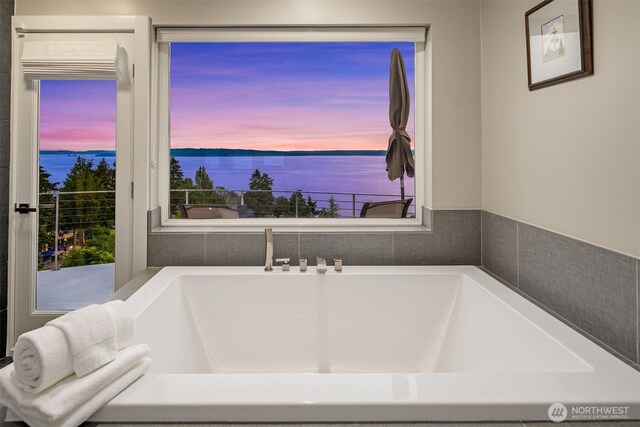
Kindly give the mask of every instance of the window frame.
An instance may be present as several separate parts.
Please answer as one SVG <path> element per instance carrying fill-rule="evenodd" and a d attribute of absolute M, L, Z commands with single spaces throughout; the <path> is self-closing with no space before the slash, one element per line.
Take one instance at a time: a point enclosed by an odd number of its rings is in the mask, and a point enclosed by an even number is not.
<path fill-rule="evenodd" d="M 33 141 L 32 137 L 37 130 L 32 106 L 38 104 L 40 95 L 24 97 L 25 80 L 21 77 L 19 40 L 27 35 L 41 33 L 75 36 L 80 33 L 121 35 L 129 33 L 133 36 L 128 64 L 132 68 L 130 81 L 131 113 L 129 129 L 131 142 L 130 149 L 131 209 L 125 220 L 129 225 L 129 242 L 127 250 L 131 255 L 121 265 L 128 268 L 127 281 L 147 268 L 147 220 L 149 177 L 148 157 L 150 140 L 149 112 L 151 81 L 151 52 L 152 28 L 150 18 L 143 16 L 100 17 L 96 16 L 16 16 L 11 21 L 12 54 L 11 109 L 11 150 L 10 154 L 11 172 L 9 181 L 9 206 L 27 201 L 37 206 L 37 191 L 32 191 L 27 197 L 18 192 L 17 181 L 23 178 L 13 176 L 17 171 L 15 165 L 23 160 L 15 147 L 24 146 L 23 142 Z M 28 284 L 16 279 L 18 263 L 25 262 L 19 255 L 16 247 L 17 215 L 12 209 L 9 213 L 8 274 L 7 350 L 12 349 L 19 335 L 17 314 L 22 310 L 17 293 Z M 34 310 L 33 306 L 28 313 L 43 319 L 56 311 Z M 125 193 L 129 193 L 129 183 L 121 180 L 121 184 L 126 187 Z M 37 174 L 28 173 L 27 180 L 36 179 Z M 136 63 L 139 77 L 132 73 Z M 33 144 L 26 144 L 31 150 Z M 136 190 L 134 195 L 134 182 Z"/>
<path fill-rule="evenodd" d="M 425 127 L 427 119 L 426 112 L 426 52 L 425 27 L 267 27 L 263 28 L 156 28 L 155 73 L 157 92 L 156 139 L 158 143 L 158 203 L 161 208 L 161 226 L 174 228 L 177 232 L 179 227 L 214 227 L 218 230 L 245 229 L 252 227 L 296 227 L 325 229 L 329 228 L 414 228 L 423 225 L 423 209 L 426 199 L 426 153 L 427 147 Z M 319 42 L 346 42 L 407 41 L 414 42 L 414 86 L 415 90 L 414 111 L 414 151 L 415 165 L 414 190 L 415 218 L 261 218 L 223 219 L 175 219 L 169 217 L 170 191 L 169 169 L 170 163 L 170 42 L 222 42 L 262 41 Z"/>

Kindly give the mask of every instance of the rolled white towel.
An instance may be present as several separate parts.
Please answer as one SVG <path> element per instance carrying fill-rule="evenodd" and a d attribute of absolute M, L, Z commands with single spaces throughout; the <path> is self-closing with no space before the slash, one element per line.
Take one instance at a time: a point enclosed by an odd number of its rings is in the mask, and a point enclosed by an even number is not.
<path fill-rule="evenodd" d="M 28 393 L 35 394 L 44 390 L 73 373 L 73 360 L 70 350 L 63 332 L 54 326 L 44 326 L 44 327 L 28 332 L 20 336 L 14 348 L 14 363 L 15 375 L 11 375 L 15 386 Z"/>
<path fill-rule="evenodd" d="M 41 328 L 25 333 L 18 338 L 14 351 L 14 363 L 16 375 L 11 376 L 15 386 L 26 392 L 35 394 L 42 391 L 75 372 L 74 367 L 74 354 L 70 343 L 79 340 L 81 345 L 86 343 L 82 340 L 87 336 L 87 326 L 91 326 L 90 315 L 83 315 L 84 309 L 67 314 Z M 124 348 L 130 341 L 135 331 L 135 320 L 127 304 L 122 301 L 113 301 L 100 306 L 103 314 L 106 313 L 112 325 L 111 331 L 115 331 L 115 343 L 116 351 Z M 113 337 L 109 337 L 107 342 L 110 346 L 106 352 L 102 342 L 98 347 L 98 352 L 106 357 L 96 359 L 105 363 L 115 357 L 113 350 Z M 94 330 L 90 328 L 89 332 L 97 332 L 98 340 L 104 338 L 104 330 Z M 90 325 L 82 325 L 76 330 L 75 325 L 85 320 Z M 89 347 L 85 350 L 91 356 L 95 356 L 93 348 Z M 66 326 L 58 327 L 51 324 L 65 323 Z M 96 368 L 100 363 L 88 363 Z M 78 372 L 86 372 L 90 366 L 86 367 Z"/>
<path fill-rule="evenodd" d="M 135 332 L 135 320 L 128 304 L 120 300 L 113 300 L 102 305 L 108 313 L 114 323 L 116 334 L 117 348 L 119 350 L 125 347 L 131 340 Z"/>
<path fill-rule="evenodd" d="M 151 364 L 151 360 L 145 357 L 149 354 L 149 348 L 145 343 L 121 350 L 113 362 L 108 364 L 89 374 L 80 378 L 74 375 L 69 376 L 45 392 L 37 395 L 25 393 L 15 387 L 10 379 L 14 371 L 10 365 L 0 371 L 0 403 L 8 407 L 31 426 L 62 426 L 67 427 L 76 426 L 80 424 L 140 376 L 147 371 Z"/>
<path fill-rule="evenodd" d="M 70 312 L 47 323 L 47 325 L 57 327 L 64 333 L 72 354 L 74 371 L 78 377 L 84 376 L 115 359 L 117 351 L 117 345 L 115 325 L 107 310 L 101 305 L 92 304 L 75 311 Z"/>

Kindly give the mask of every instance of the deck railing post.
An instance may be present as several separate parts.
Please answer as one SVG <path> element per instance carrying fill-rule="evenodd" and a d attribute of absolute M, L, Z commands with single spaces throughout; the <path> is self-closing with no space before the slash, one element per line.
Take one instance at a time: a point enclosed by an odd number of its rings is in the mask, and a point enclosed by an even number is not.
<path fill-rule="evenodd" d="M 55 218 L 54 241 L 54 266 L 53 270 L 56 271 L 60 269 L 58 262 L 59 238 L 59 191 L 53 190 L 51 193 L 55 199 Z"/>
<path fill-rule="evenodd" d="M 356 194 L 354 193 L 352 193 L 352 214 L 355 219 L 356 216 Z"/>
<path fill-rule="evenodd" d="M 187 189 L 185 192 L 185 204 L 188 205 L 189 203 L 189 192 Z"/>

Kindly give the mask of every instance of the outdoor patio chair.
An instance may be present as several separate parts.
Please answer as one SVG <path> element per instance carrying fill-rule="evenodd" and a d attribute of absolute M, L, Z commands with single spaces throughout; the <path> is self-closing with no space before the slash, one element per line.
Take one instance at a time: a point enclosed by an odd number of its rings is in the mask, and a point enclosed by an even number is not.
<path fill-rule="evenodd" d="M 187 219 L 234 219 L 240 217 L 239 210 L 233 207 L 225 205 L 209 204 L 192 205 L 188 204 L 178 204 L 178 208 L 180 212 L 181 217 Z"/>
<path fill-rule="evenodd" d="M 365 202 L 360 213 L 360 218 L 406 218 L 409 206 L 413 200 L 413 197 L 408 199 L 378 202 Z"/>

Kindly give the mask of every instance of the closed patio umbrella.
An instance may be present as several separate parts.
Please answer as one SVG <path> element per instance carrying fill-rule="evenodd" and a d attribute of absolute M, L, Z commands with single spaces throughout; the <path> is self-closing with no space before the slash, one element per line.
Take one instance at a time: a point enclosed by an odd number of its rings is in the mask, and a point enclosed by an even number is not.
<path fill-rule="evenodd" d="M 388 143 L 388 147 L 386 158 L 388 177 L 391 181 L 400 178 L 401 190 L 401 199 L 405 199 L 404 182 L 404 177 L 405 171 L 408 177 L 414 177 L 415 166 L 410 144 L 411 139 L 406 131 L 410 107 L 410 99 L 409 92 L 403 59 L 399 50 L 396 48 L 392 50 L 391 57 L 389 83 L 389 114 L 390 124 L 393 130 Z"/>

